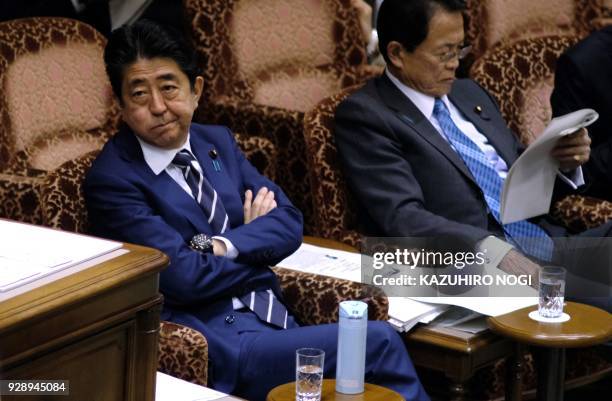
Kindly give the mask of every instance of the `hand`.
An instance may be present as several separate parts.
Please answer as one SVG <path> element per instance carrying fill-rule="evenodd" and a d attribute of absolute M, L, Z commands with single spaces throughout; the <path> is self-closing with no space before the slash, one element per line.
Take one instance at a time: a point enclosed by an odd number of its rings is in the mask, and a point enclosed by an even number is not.
<path fill-rule="evenodd" d="M 219 239 L 213 238 L 213 254 L 216 256 L 225 256 L 227 252 L 227 247 L 225 243 Z"/>
<path fill-rule="evenodd" d="M 556 144 L 551 153 L 552 156 L 559 161 L 561 171 L 570 171 L 582 165 L 588 161 L 590 156 L 590 148 L 591 140 L 585 127 L 573 133 L 565 136 L 559 139 Z"/>
<path fill-rule="evenodd" d="M 244 215 L 244 223 L 247 224 L 256 218 L 265 215 L 278 206 L 274 198 L 274 191 L 269 191 L 266 187 L 262 187 L 258 192 L 254 200 L 252 190 L 247 190 L 245 193 L 245 199 L 243 207 Z"/>
<path fill-rule="evenodd" d="M 538 289 L 540 266 L 532 261 L 528 258 L 517 251 L 511 248 L 503 258 L 499 264 L 498 268 L 507 273 L 515 275 L 531 275 L 531 287 Z"/>

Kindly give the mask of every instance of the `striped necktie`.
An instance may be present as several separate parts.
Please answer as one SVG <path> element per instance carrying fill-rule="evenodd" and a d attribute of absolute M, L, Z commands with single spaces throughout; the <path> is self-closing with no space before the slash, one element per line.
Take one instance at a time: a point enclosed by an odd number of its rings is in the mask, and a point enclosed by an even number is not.
<path fill-rule="evenodd" d="M 500 199 L 504 182 L 487 158 L 483 151 L 455 125 L 445 104 L 441 99 L 436 98 L 434 108 L 433 116 L 437 119 L 444 134 L 464 161 L 477 183 L 484 193 L 487 205 L 491 213 L 504 229 L 505 236 L 508 241 L 519 248 L 524 252 L 541 260 L 551 261 L 554 245 L 552 240 L 544 230 L 538 226 L 525 220 L 503 225 L 500 218 Z"/>
<path fill-rule="evenodd" d="M 195 166 L 197 162 L 193 155 L 188 150 L 184 149 L 177 153 L 172 162 L 176 166 L 180 169 L 191 191 L 194 198 L 203 210 L 205 214 L 208 218 L 208 222 L 212 227 L 214 234 L 223 234 L 228 228 L 228 216 L 220 198 L 217 193 L 203 174 L 201 174 Z"/>
<path fill-rule="evenodd" d="M 278 300 L 270 289 L 266 290 L 258 291 L 253 291 L 239 298 L 245 305 L 247 307 L 257 315 L 259 319 L 266 322 L 281 328 L 286 329 L 288 312 L 285 306 Z"/>

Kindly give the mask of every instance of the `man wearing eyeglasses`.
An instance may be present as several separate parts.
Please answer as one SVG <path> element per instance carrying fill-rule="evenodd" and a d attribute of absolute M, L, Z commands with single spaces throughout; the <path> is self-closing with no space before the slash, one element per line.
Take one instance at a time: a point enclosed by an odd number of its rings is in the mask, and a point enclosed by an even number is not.
<path fill-rule="evenodd" d="M 517 138 L 507 127 L 493 98 L 473 80 L 454 78 L 460 59 L 470 51 L 464 45 L 463 0 L 385 0 L 380 8 L 377 23 L 381 52 L 387 63 L 386 71 L 347 98 L 337 109 L 335 132 L 339 154 L 349 186 L 359 204 L 361 229 L 369 236 L 444 238 L 453 244 L 486 251 L 491 264 L 511 273 L 532 275 L 537 280 L 538 262 L 557 261 L 559 248 L 552 238 L 567 236 L 566 229 L 553 224 L 544 216 L 507 225 L 500 224 L 499 207 L 501 191 L 507 172 L 522 150 Z M 590 157 L 590 140 L 584 128 L 559 140 L 551 154 L 560 161 L 559 187 L 575 188 L 583 184 L 581 167 Z M 607 237 L 610 225 L 580 234 L 591 237 Z"/>

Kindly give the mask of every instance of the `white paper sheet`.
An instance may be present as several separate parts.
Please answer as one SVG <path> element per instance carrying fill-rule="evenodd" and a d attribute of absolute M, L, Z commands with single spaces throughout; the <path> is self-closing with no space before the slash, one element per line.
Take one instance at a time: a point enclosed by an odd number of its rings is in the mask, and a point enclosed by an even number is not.
<path fill-rule="evenodd" d="M 0 220 L 0 292 L 4 292 L 57 271 L 105 254 L 122 247 L 122 243 L 95 238 L 57 230 L 5 220 Z"/>
<path fill-rule="evenodd" d="M 217 400 L 228 395 L 218 391 L 191 383 L 157 371 L 155 398 L 156 401 L 206 401 Z"/>
<path fill-rule="evenodd" d="M 500 214 L 502 223 L 506 224 L 545 214 L 549 212 L 555 180 L 558 170 L 559 164 L 550 154 L 558 139 L 592 123 L 598 119 L 598 113 L 591 109 L 583 109 L 553 119 L 538 138 L 533 142 L 513 164 L 505 180 L 501 198 Z"/>

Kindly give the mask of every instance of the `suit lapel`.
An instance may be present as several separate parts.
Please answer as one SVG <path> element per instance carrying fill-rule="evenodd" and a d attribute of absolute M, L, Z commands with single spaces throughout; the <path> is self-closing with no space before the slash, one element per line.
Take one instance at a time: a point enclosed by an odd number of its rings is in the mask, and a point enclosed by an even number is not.
<path fill-rule="evenodd" d="M 196 201 L 191 197 L 163 170 L 159 175 L 155 175 L 144 159 L 140 145 L 132 132 L 127 128 L 123 128 L 115 138 L 121 153 L 121 157 L 133 164 L 134 170 L 141 176 L 153 193 L 158 195 L 163 198 L 163 202 L 168 204 L 173 209 L 177 211 L 189 221 L 198 232 L 208 233 L 213 232 L 203 211 Z"/>
<path fill-rule="evenodd" d="M 497 110 L 488 110 L 482 105 L 478 104 L 464 91 L 460 89 L 451 91 L 449 97 L 455 107 L 460 110 L 464 117 L 477 127 L 479 132 L 486 136 L 491 144 L 509 167 L 513 164 L 516 158 L 514 150 L 514 138 L 508 134 L 506 127 L 499 127 L 494 124 L 491 119 L 492 113 L 497 113 Z"/>
<path fill-rule="evenodd" d="M 434 127 L 415 105 L 384 75 L 380 79 L 379 90 L 382 98 L 389 108 L 395 111 L 400 119 L 409 126 L 412 130 L 423 138 L 441 153 L 458 169 L 469 179 L 476 183 L 476 182 L 468 168 L 458 154 Z"/>

